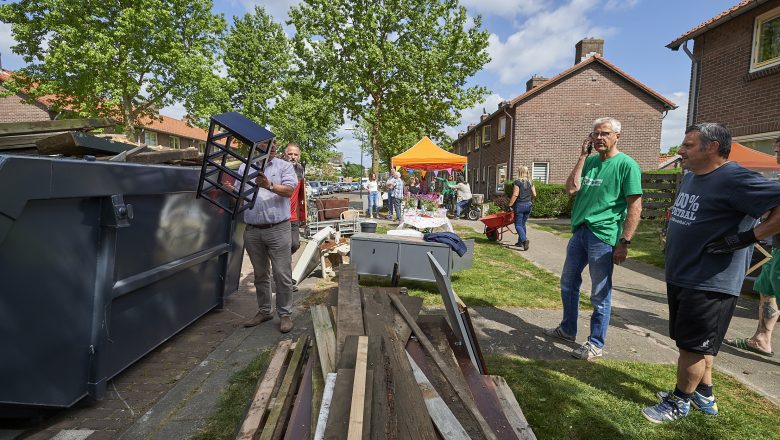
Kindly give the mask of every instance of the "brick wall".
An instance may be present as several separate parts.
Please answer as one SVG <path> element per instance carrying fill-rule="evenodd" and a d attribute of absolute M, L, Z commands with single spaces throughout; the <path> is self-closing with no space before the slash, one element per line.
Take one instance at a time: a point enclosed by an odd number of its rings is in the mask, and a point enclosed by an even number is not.
<path fill-rule="evenodd" d="M 734 137 L 780 130 L 780 66 L 769 68 L 762 72 L 749 73 L 753 37 L 754 21 L 757 16 L 780 6 L 780 0 L 772 0 L 743 14 L 694 39 L 694 57 L 700 61 L 701 74 L 696 122 L 718 122 L 724 124 L 731 129 Z"/>
<path fill-rule="evenodd" d="M 519 102 L 515 108 L 516 116 L 515 142 L 513 167 L 515 176 L 519 167 L 524 165 L 531 169 L 533 162 L 549 162 L 549 183 L 564 183 L 577 159 L 582 142 L 592 129 L 592 121 L 600 117 L 611 116 L 622 122 L 622 133 L 618 148 L 635 159 L 643 170 L 657 169 L 660 147 L 661 123 L 663 104 L 601 64 L 594 62 L 526 100 Z"/>
<path fill-rule="evenodd" d="M 49 113 L 42 105 L 36 103 L 26 103 L 20 95 L 10 95 L 12 96 L 0 97 L 0 123 L 21 122 L 44 121 L 52 119 Z M 5 91 L 1 87 L 0 90 Z"/>

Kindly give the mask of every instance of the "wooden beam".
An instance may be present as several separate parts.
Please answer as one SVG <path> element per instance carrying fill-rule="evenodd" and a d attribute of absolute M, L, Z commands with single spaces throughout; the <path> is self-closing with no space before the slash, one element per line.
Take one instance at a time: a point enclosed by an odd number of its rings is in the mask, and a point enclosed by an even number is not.
<path fill-rule="evenodd" d="M 297 391 L 290 415 L 290 419 L 284 434 L 284 440 L 299 440 L 309 438 L 314 428 L 311 422 L 312 408 L 313 403 L 312 372 L 314 361 L 314 357 L 310 356 L 306 364 L 300 384 Z"/>
<path fill-rule="evenodd" d="M 408 352 L 406 353 L 414 372 L 415 379 L 420 387 L 430 416 L 443 438 L 450 440 L 471 440 L 471 438 L 428 379 Z"/>
<path fill-rule="evenodd" d="M 395 438 L 400 439 L 436 439 L 435 429 L 428 414 L 421 391 L 414 378 L 404 347 L 392 325 L 392 307 L 388 295 L 376 288 L 362 288 L 366 328 L 369 337 L 382 337 L 382 344 L 375 346 L 384 350 L 384 355 L 378 359 L 373 359 L 370 352 L 370 363 L 374 371 L 374 381 L 375 387 L 373 393 L 375 409 L 389 408 L 384 411 L 373 411 L 371 425 L 371 435 L 373 439 Z"/>
<path fill-rule="evenodd" d="M 401 314 L 393 307 L 394 319 L 394 327 L 402 344 L 405 345 L 412 333 L 412 331 Z M 422 309 L 423 299 L 418 297 L 413 297 L 406 295 L 399 295 L 399 297 L 410 314 L 416 318 Z M 386 289 L 391 290 L 399 290 L 397 289 Z"/>
<path fill-rule="evenodd" d="M 121 162 L 126 162 L 128 158 L 129 158 L 147 150 L 148 148 L 147 144 L 143 144 L 130 150 L 124 151 L 108 159 L 108 161 Z"/>
<path fill-rule="evenodd" d="M 120 153 L 137 147 L 137 145 L 124 142 L 120 142 L 86 133 L 72 131 L 40 139 L 36 142 L 36 146 L 40 154 L 48 155 L 59 154 L 70 156 L 75 156 L 88 154 L 99 155 L 115 155 Z"/>
<path fill-rule="evenodd" d="M 450 375 L 455 374 L 449 371 L 449 369 L 439 354 L 417 324 L 413 317 L 411 316 L 397 296 L 393 294 L 390 297 L 391 301 L 407 321 L 414 334 L 432 358 L 437 366 L 453 388 L 469 411 L 479 424 L 482 434 L 488 439 L 496 439 L 495 434 L 475 405 L 473 398 L 469 390 L 464 388 L 458 381 L 451 380 Z"/>
<path fill-rule="evenodd" d="M 312 321 L 322 377 L 326 377 L 326 375 L 335 371 L 336 349 L 336 342 L 335 335 L 326 305 L 316 305 L 311 308 Z"/>
<path fill-rule="evenodd" d="M 0 137 L 0 151 L 7 150 L 14 150 L 21 149 L 36 148 L 36 142 L 39 140 L 59 133 L 42 133 L 37 134 L 33 134 L 13 136 Z"/>
<path fill-rule="evenodd" d="M 152 151 L 139 153 L 127 159 L 127 162 L 149 164 L 155 164 L 180 160 L 192 159 L 198 157 L 199 153 L 197 149 L 193 147 L 185 149 L 171 149 Z"/>
<path fill-rule="evenodd" d="M 314 440 L 323 440 L 329 415 L 334 390 L 337 377 L 337 373 L 330 373 L 326 378 L 320 410 L 315 431 Z"/>
<path fill-rule="evenodd" d="M 355 335 L 360 336 L 365 335 L 363 316 L 357 270 L 355 265 L 349 264 L 341 266 L 339 273 L 337 326 L 336 331 L 337 346 L 336 347 L 336 363 L 337 363 L 345 341 L 346 337 L 350 335 Z"/>
<path fill-rule="evenodd" d="M 315 342 L 312 346 L 313 351 L 310 356 L 313 362 L 311 374 L 312 388 L 312 398 L 311 427 L 309 439 L 313 440 L 315 436 L 315 429 L 316 429 L 324 392 L 325 381 L 319 363 L 319 357 L 317 351 L 317 345 Z"/>
<path fill-rule="evenodd" d="M 503 377 L 499 376 L 487 376 L 491 379 L 495 386 L 498 398 L 512 429 L 520 440 L 537 440 L 523 413 L 511 389 Z"/>
<path fill-rule="evenodd" d="M 288 339 L 280 342 L 275 350 L 263 376 L 260 381 L 257 390 L 248 410 L 240 429 L 236 437 L 237 440 L 251 440 L 255 438 L 272 396 L 273 391 L 283 376 L 280 373 L 288 357 L 292 340 Z"/>
<path fill-rule="evenodd" d="M 108 119 L 102 118 L 100 119 L 71 119 L 44 121 L 4 123 L 0 123 L 0 137 L 38 133 L 44 133 L 75 130 L 89 130 L 115 126 L 116 124 Z"/>
<path fill-rule="evenodd" d="M 297 340 L 295 350 L 292 355 L 283 379 L 274 402 L 271 406 L 268 418 L 259 437 L 262 440 L 279 439 L 284 429 L 286 420 L 289 413 L 290 407 L 300 375 L 306 353 L 308 349 L 309 336 L 303 335 Z"/>
<path fill-rule="evenodd" d="M 349 421 L 349 415 L 351 404 L 351 399 L 354 376 L 354 370 L 350 369 L 338 369 L 332 398 L 332 402 L 329 413 L 324 435 L 324 440 L 342 440 L 347 437 Z"/>
<path fill-rule="evenodd" d="M 358 340 L 355 373 L 353 382 L 351 406 L 349 418 L 349 426 L 347 440 L 358 440 L 362 438 L 363 430 L 363 423 L 366 383 L 367 356 L 368 354 L 368 338 L 365 336 L 359 336 Z"/>

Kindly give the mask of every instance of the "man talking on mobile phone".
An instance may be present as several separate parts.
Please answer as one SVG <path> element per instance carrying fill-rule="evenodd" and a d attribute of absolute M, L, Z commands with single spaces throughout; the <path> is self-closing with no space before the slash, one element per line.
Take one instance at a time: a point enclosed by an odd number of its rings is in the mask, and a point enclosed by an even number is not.
<path fill-rule="evenodd" d="M 640 220 L 641 210 L 641 168 L 631 157 L 619 151 L 617 147 L 621 134 L 621 122 L 609 117 L 595 120 L 592 131 L 582 143 L 577 161 L 566 182 L 567 192 L 576 195 L 571 217 L 573 235 L 568 244 L 566 258 L 561 277 L 561 293 L 563 305 L 563 319 L 557 327 L 544 330 L 544 334 L 571 342 L 576 342 L 579 297 L 583 270 L 588 265 L 592 284 L 590 297 L 593 308 L 590 324 L 590 334 L 586 342 L 572 351 L 572 356 L 579 359 L 588 360 L 601 357 L 610 320 L 613 264 L 622 264 L 627 257 L 629 245 Z"/>

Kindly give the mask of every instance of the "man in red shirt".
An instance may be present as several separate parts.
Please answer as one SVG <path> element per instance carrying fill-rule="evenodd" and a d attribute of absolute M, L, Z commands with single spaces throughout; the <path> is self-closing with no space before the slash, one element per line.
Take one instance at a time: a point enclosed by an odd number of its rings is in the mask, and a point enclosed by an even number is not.
<path fill-rule="evenodd" d="M 293 255 L 299 249 L 300 245 L 300 225 L 305 222 L 305 203 L 304 170 L 300 162 L 301 151 L 299 145 L 294 143 L 290 143 L 286 145 L 285 154 L 285 158 L 288 162 L 292 163 L 298 180 L 298 183 L 294 190 L 291 199 L 290 208 L 291 236 L 292 234 L 291 250 Z"/>

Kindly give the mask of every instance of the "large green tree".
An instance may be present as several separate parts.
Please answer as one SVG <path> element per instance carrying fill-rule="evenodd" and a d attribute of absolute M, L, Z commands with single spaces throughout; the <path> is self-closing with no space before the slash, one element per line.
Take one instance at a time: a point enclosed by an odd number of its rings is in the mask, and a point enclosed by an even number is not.
<path fill-rule="evenodd" d="M 364 120 L 370 126 L 369 135 L 372 151 L 372 170 L 377 173 L 379 159 L 389 157 L 409 146 L 424 133 L 438 139 L 443 137 L 443 128 L 459 123 L 459 111 L 481 100 L 488 91 L 482 86 L 467 87 L 466 82 L 490 60 L 487 53 L 488 33 L 481 29 L 481 18 L 477 16 L 471 24 L 465 8 L 459 5 L 458 0 L 305 0 L 290 10 L 290 23 L 296 27 L 295 50 L 304 70 L 313 74 L 317 83 L 345 109 L 347 116 L 356 121 Z"/>
<path fill-rule="evenodd" d="M 226 111 L 238 111 L 261 125 L 268 127 L 275 133 L 280 147 L 292 141 L 300 145 L 302 152 L 302 160 L 307 163 L 320 164 L 326 161 L 339 138 L 334 135 L 340 121 L 340 112 L 326 93 L 314 83 L 311 74 L 300 69 L 292 51 L 292 46 L 280 23 L 276 22 L 262 7 L 256 6 L 253 12 L 236 17 L 221 45 L 221 55 L 225 68 L 225 75 L 202 86 L 197 92 L 189 111 L 201 125 L 205 125 L 209 115 Z"/>
<path fill-rule="evenodd" d="M 212 14 L 212 0 L 21 0 L 0 6 L 0 21 L 10 23 L 16 44 L 12 49 L 29 64 L 18 71 L 8 86 L 17 89 L 25 89 L 30 96 L 52 95 L 55 107 L 83 116 L 106 116 L 122 121 L 128 134 L 132 135 L 135 127 L 142 118 L 156 116 L 159 108 L 181 101 L 188 101 L 200 84 L 213 79 L 219 38 L 225 27 L 223 16 Z"/>

